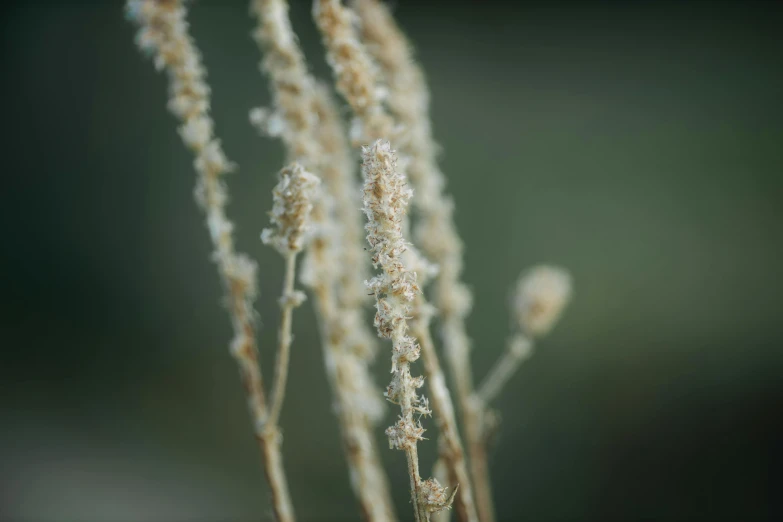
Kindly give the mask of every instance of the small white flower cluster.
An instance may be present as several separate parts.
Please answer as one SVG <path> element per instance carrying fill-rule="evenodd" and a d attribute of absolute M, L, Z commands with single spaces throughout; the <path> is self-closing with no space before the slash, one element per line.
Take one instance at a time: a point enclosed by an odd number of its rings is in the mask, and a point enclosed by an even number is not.
<path fill-rule="evenodd" d="M 563 269 L 551 266 L 542 265 L 533 268 L 522 275 L 518 281 L 513 304 L 513 309 L 518 323 L 523 332 L 530 337 L 539 337 L 549 332 L 559 317 L 562 311 L 570 299 L 571 291 L 571 279 L 569 274 Z"/>
<path fill-rule="evenodd" d="M 401 407 L 401 416 L 398 422 L 386 430 L 391 446 L 401 449 L 412 447 L 421 439 L 424 431 L 420 424 L 412 419 L 414 414 L 429 414 L 426 400 L 418 396 L 416 390 L 423 385 L 423 377 L 413 378 L 410 373 L 410 363 L 418 359 L 420 355 L 420 348 L 415 339 L 407 335 L 408 328 L 407 319 L 411 312 L 413 300 L 421 291 L 416 280 L 416 273 L 406 268 L 402 261 L 402 255 L 408 249 L 402 234 L 402 221 L 412 194 L 411 189 L 407 187 L 405 178 L 397 172 L 395 166 L 396 160 L 394 152 L 387 141 L 379 140 L 370 146 L 363 148 L 363 173 L 365 182 L 363 190 L 364 211 L 368 221 L 366 227 L 367 239 L 373 250 L 372 260 L 374 267 L 381 266 L 382 272 L 365 283 L 376 297 L 376 309 L 375 324 L 380 337 L 392 339 L 392 380 L 386 391 L 386 398 Z"/>
<path fill-rule="evenodd" d="M 264 244 L 272 245 L 284 256 L 300 252 L 305 245 L 309 228 L 309 217 L 313 207 L 313 199 L 320 182 L 318 177 L 308 172 L 298 163 L 293 163 L 279 172 L 279 182 L 273 190 L 274 205 L 270 213 L 271 221 L 275 228 L 267 228 L 262 231 L 261 238 Z"/>

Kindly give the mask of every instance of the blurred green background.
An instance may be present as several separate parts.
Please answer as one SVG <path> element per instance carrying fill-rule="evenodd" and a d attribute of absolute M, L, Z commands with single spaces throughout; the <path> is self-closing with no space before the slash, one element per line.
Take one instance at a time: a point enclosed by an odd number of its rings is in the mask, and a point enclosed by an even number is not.
<path fill-rule="evenodd" d="M 399 21 L 413 41 L 431 83 L 433 121 L 467 253 L 464 277 L 475 293 L 475 310 L 469 319 L 475 374 L 481 378 L 498 355 L 508 333 L 507 292 L 521 270 L 540 261 L 565 265 L 575 277 L 575 299 L 558 326 L 514 378 L 497 404 L 504 421 L 490 460 L 500 520 L 748 520 L 781 517 L 779 431 L 773 426 L 783 407 L 781 301 L 783 123 L 782 16 L 774 3 L 576 2 L 566 3 L 402 2 L 395 5 Z M 3 202 L 2 217 L 2 392 L 0 396 L 0 518 L 4 520 L 106 522 L 271 520 L 266 488 L 228 341 L 231 333 L 202 217 L 193 201 L 194 171 L 166 107 L 166 80 L 138 52 L 119 3 L 32 2 L 2 7 Z M 209 70 L 217 132 L 239 169 L 229 180 L 239 245 L 260 263 L 261 360 L 267 374 L 272 366 L 283 261 L 258 240 L 283 154 L 280 143 L 258 136 L 248 123 L 247 111 L 270 100 L 245 2 L 200 1 L 192 7 L 192 30 Z M 282 416 L 285 462 L 298 515 L 303 522 L 358 519 L 343 461 L 312 312 L 306 307 L 296 314 L 288 398 Z M 292 18 L 316 75 L 331 77 L 306 2 L 294 2 Z M 380 428 L 378 436 L 400 514 L 410 516 L 403 455 L 386 449 Z M 435 456 L 434 422 L 430 442 L 422 444 L 422 465 L 429 470 Z M 389 379 L 386 349 L 376 364 L 379 389 Z"/>

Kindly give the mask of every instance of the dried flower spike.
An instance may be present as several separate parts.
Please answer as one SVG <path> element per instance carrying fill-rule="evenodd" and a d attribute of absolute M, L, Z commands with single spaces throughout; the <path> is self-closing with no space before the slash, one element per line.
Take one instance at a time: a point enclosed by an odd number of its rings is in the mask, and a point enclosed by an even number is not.
<path fill-rule="evenodd" d="M 273 190 L 274 206 L 270 213 L 271 221 L 275 228 L 267 228 L 262 231 L 261 238 L 264 243 L 273 246 L 283 255 L 300 252 L 303 248 L 308 230 L 308 216 L 312 209 L 312 201 L 314 193 L 320 182 L 318 177 L 308 172 L 298 163 L 293 163 L 282 170 L 279 174 L 280 181 Z"/>
<path fill-rule="evenodd" d="M 279 172 L 280 181 L 273 191 L 274 204 L 270 214 L 272 222 L 276 228 L 264 229 L 261 236 L 263 242 L 273 246 L 280 252 L 286 261 L 283 292 L 279 302 L 282 309 L 275 377 L 270 404 L 269 415 L 262 421 L 264 434 L 274 434 L 277 430 L 277 423 L 282 406 L 285 391 L 292 338 L 291 332 L 293 310 L 304 302 L 306 296 L 303 292 L 294 290 L 294 285 L 297 255 L 303 248 L 306 240 L 315 193 L 320 183 L 319 178 L 308 172 L 299 164 L 293 163 Z"/>
<path fill-rule="evenodd" d="M 430 513 L 450 506 L 450 501 L 433 481 L 421 481 L 416 443 L 423 438 L 424 429 L 414 416 L 429 415 L 428 402 L 415 391 L 423 385 L 423 377 L 411 377 L 410 364 L 420 357 L 420 348 L 416 340 L 408 335 L 408 320 L 414 300 L 421 292 L 416 281 L 416 273 L 409 270 L 402 261 L 402 254 L 406 251 L 407 245 L 402 235 L 402 221 L 413 191 L 407 186 L 405 178 L 396 171 L 396 158 L 388 142 L 379 139 L 370 146 L 363 148 L 363 172 L 365 184 L 363 190 L 364 211 L 367 217 L 367 239 L 373 251 L 372 263 L 376 268 L 381 266 L 382 272 L 366 283 L 376 298 L 376 310 L 375 323 L 379 336 L 392 340 L 392 380 L 386 391 L 387 399 L 400 406 L 401 414 L 397 422 L 386 430 L 391 447 L 405 451 L 411 485 L 411 493 L 416 522 L 427 522 Z"/>

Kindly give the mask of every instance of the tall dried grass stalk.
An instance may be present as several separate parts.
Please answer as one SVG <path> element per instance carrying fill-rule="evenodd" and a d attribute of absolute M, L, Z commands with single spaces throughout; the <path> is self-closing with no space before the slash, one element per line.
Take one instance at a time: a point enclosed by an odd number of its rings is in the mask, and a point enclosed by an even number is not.
<path fill-rule="evenodd" d="M 428 110 L 428 93 L 420 69 L 411 61 L 407 44 L 383 5 L 376 2 L 356 2 L 361 18 L 364 42 L 360 40 L 355 13 L 334 1 L 315 0 L 314 15 L 322 33 L 327 50 L 327 56 L 337 79 L 337 84 L 354 113 L 354 139 L 368 141 L 391 136 L 399 141 L 404 154 L 402 171 L 417 175 L 412 180 L 417 193 L 415 204 L 434 214 L 443 181 L 434 161 L 435 147 L 431 137 Z M 447 461 L 461 489 L 456 501 L 460 520 L 476 522 L 478 518 L 452 403 L 429 332 L 429 320 L 423 320 L 427 306 L 422 297 L 413 306 L 414 313 L 422 317 L 416 328 L 417 337 L 429 341 L 421 344 L 425 355 L 425 365 L 434 399 L 433 404 L 447 452 Z M 406 253 L 408 264 L 420 273 L 431 270 L 427 261 L 410 245 Z M 456 235 L 452 226 L 446 229 L 448 236 L 442 239 L 452 244 Z M 418 240 L 423 245 L 439 241 L 434 236 Z M 380 71 L 368 49 L 374 49 L 381 65 Z M 408 230 L 407 221 L 404 217 L 400 219 L 402 230 Z M 448 217 L 450 222 L 450 205 L 446 202 Z M 428 197 L 429 205 L 420 201 Z"/>
<path fill-rule="evenodd" d="M 302 292 L 294 290 L 297 256 L 306 245 L 310 226 L 309 222 L 316 190 L 320 180 L 295 162 L 278 173 L 280 180 L 273 192 L 274 204 L 270 216 L 274 227 L 262 230 L 261 238 L 264 243 L 275 247 L 285 260 L 285 270 L 283 290 L 279 302 L 282 311 L 281 316 L 275 374 L 268 413 L 261 421 L 260 432 L 266 447 L 278 449 L 268 457 L 273 461 L 280 461 L 280 447 L 282 440 L 278 422 L 285 394 L 292 339 L 292 331 L 293 310 L 304 302 L 305 297 Z M 281 498 L 278 503 L 273 504 L 278 520 L 294 519 L 293 512 L 288 498 Z"/>
<path fill-rule="evenodd" d="M 344 447 L 351 474 L 351 484 L 360 502 L 365 519 L 369 521 L 396 521 L 388 480 L 381 464 L 373 431 L 381 420 L 385 411 L 381 396 L 369 368 L 377 353 L 377 344 L 364 318 L 368 297 L 363 282 L 370 272 L 363 246 L 363 232 L 358 209 L 361 205 L 353 162 L 342 125 L 331 95 L 325 87 L 318 85 L 316 95 L 316 108 L 319 118 L 319 141 L 323 146 L 324 162 L 321 171 L 327 185 L 332 204 L 331 232 L 327 228 L 325 235 L 332 252 L 331 259 L 321 265 L 325 269 L 335 273 L 331 276 L 313 279 L 321 287 L 329 287 L 334 297 L 334 304 L 326 307 L 325 317 L 329 331 L 325 345 L 331 347 L 334 364 L 326 364 L 337 395 L 336 413 L 340 420 Z"/>
<path fill-rule="evenodd" d="M 473 391 L 469 357 L 469 341 L 465 327 L 465 320 L 471 308 L 471 293 L 461 281 L 463 246 L 453 221 L 453 201 L 444 194 L 445 178 L 437 163 L 438 146 L 433 139 L 429 113 L 429 91 L 424 73 L 413 58 L 411 45 L 396 23 L 387 6 L 377 0 L 354 0 L 361 22 L 363 40 L 379 64 L 388 87 L 388 105 L 401 126 L 407 129 L 399 147 L 408 157 L 407 174 L 416 193 L 413 204 L 418 222 L 414 232 L 415 242 L 439 268 L 434 290 L 434 303 L 440 315 L 442 339 L 462 407 L 470 448 L 477 443 L 476 419 L 468 410 L 469 397 Z M 491 501 L 483 484 L 489 478 L 477 468 L 473 470 L 472 480 L 468 482 L 460 439 L 456 427 L 442 432 L 451 454 L 448 461 L 460 483 L 462 491 L 457 502 L 460 519 L 474 521 L 478 519 L 471 483 L 478 489 L 478 505 L 482 520 L 491 520 Z M 453 416 L 453 408 L 445 408 L 443 417 Z"/>
<path fill-rule="evenodd" d="M 352 109 L 354 116 L 351 135 L 355 143 L 364 143 L 390 137 L 405 141 L 410 129 L 395 123 L 385 105 L 386 89 L 383 85 L 379 70 L 359 37 L 356 15 L 338 1 L 326 0 L 317 0 L 314 4 L 314 17 L 321 31 L 327 51 L 327 58 L 334 72 L 338 88 Z M 432 384 L 440 387 L 432 391 L 437 396 L 434 403 L 439 425 L 443 427 L 442 433 L 448 440 L 450 466 L 458 468 L 453 475 L 462 482 L 462 493 L 458 496 L 457 503 L 461 519 L 475 522 L 477 518 L 473 504 L 471 490 L 450 397 L 445 384 L 434 347 L 430 342 L 426 347 L 426 358 L 430 363 L 425 366 Z M 413 245 L 409 245 L 401 253 L 410 269 L 422 275 L 434 272 L 432 265 L 420 255 Z M 402 231 L 408 231 L 408 221 L 404 215 L 400 215 L 400 226 Z M 419 331 L 429 328 L 429 321 L 419 321 Z M 402 172 L 408 157 L 403 157 Z M 418 301 L 411 308 L 418 311 Z M 421 306 L 422 316 L 426 307 Z M 425 338 L 430 339 L 428 330 Z"/>
<path fill-rule="evenodd" d="M 257 438 L 262 451 L 265 471 L 272 495 L 272 502 L 278 522 L 293 521 L 293 513 L 280 451 L 280 437 L 269 437 L 263 427 L 268 414 L 268 410 L 257 353 L 255 325 L 253 319 L 252 303 L 256 296 L 255 263 L 245 256 L 235 252 L 233 237 L 233 225 L 224 214 L 228 196 L 221 175 L 231 171 L 233 166 L 226 158 L 219 141 L 214 136 L 212 119 L 209 113 L 210 90 L 205 80 L 206 74 L 198 50 L 188 32 L 187 12 L 181 0 L 128 0 L 127 15 L 140 26 L 136 40 L 142 51 L 153 56 L 156 69 L 168 72 L 170 97 L 168 108 L 181 122 L 179 130 L 184 143 L 196 155 L 195 166 L 197 172 L 196 201 L 206 214 L 208 227 L 214 248 L 214 257 L 225 289 L 234 331 L 231 352 L 238 364 Z"/>
<path fill-rule="evenodd" d="M 317 237 L 307 257 L 303 280 L 314 294 L 322 338 L 326 368 L 334 397 L 353 489 L 366 520 L 382 522 L 395 520 L 388 481 L 381 465 L 372 431 L 384 411 L 368 368 L 376 351 L 374 340 L 362 318 L 367 297 L 362 284 L 362 273 L 367 273 L 367 264 L 362 247 L 362 229 L 359 212 L 358 184 L 342 126 L 327 87 L 318 84 L 308 71 L 306 62 L 290 23 L 287 3 L 283 0 L 252 0 L 250 9 L 259 22 L 254 36 L 264 55 L 261 69 L 269 76 L 274 109 L 254 109 L 250 120 L 268 134 L 279 136 L 284 142 L 288 159 L 299 161 L 318 173 L 325 183 L 325 189 L 317 203 Z"/>
<path fill-rule="evenodd" d="M 571 295 L 571 279 L 569 274 L 561 268 L 541 265 L 524 272 L 518 280 L 511 305 L 513 314 L 515 331 L 507 343 L 506 349 L 496 362 L 477 391 L 470 397 L 470 406 L 475 418 L 475 425 L 479 435 L 475 451 L 482 458 L 478 461 L 483 468 L 479 471 L 488 475 L 488 469 L 486 457 L 488 436 L 491 429 L 491 414 L 487 408 L 522 363 L 533 354 L 534 340 L 547 334 L 558 320 Z M 488 479 L 484 484 L 487 489 L 486 493 L 491 501 L 490 485 Z"/>
<path fill-rule="evenodd" d="M 305 299 L 294 287 L 298 254 L 305 253 L 300 279 L 314 296 L 327 375 L 331 386 L 353 488 L 366 521 L 395 521 L 389 486 L 378 455 L 372 431 L 383 415 L 382 403 L 369 371 L 377 345 L 362 316 L 369 287 L 376 300 L 375 325 L 380 336 L 392 340 L 392 380 L 385 392 L 386 399 L 400 406 L 399 420 L 386 430 L 391 447 L 405 451 L 415 520 L 422 522 L 456 504 L 459 519 L 466 522 L 494 522 L 486 443 L 495 418 L 488 406 L 531 352 L 535 341 L 550 331 L 571 296 L 570 276 L 560 268 L 540 266 L 520 276 L 512 305 L 516 325 L 505 350 L 478 390 L 474 390 L 465 320 L 472 306 L 470 292 L 462 282 L 463 246 L 453 221 L 454 203 L 445 193 L 445 175 L 440 171 L 429 116 L 429 94 L 424 73 L 414 59 L 411 46 L 384 4 L 377 0 L 353 0 L 354 11 L 337 0 L 314 0 L 313 15 L 322 36 L 338 90 L 354 114 L 346 133 L 328 88 L 313 79 L 290 23 L 286 0 L 251 0 L 251 11 L 259 22 L 254 36 L 264 55 L 261 68 L 270 78 L 272 109 L 252 109 L 249 119 L 266 134 L 283 140 L 288 166 L 280 172 L 271 216 L 274 227 L 263 231 L 261 240 L 275 247 L 285 259 L 278 351 L 271 394 L 267 402 L 258 361 L 253 312 L 256 264 L 234 250 L 233 225 L 225 215 L 227 196 L 222 176 L 233 169 L 214 134 L 206 72 L 188 29 L 184 0 L 128 0 L 128 15 L 140 26 L 136 42 L 169 77 L 169 109 L 180 121 L 179 134 L 195 156 L 197 203 L 204 210 L 234 329 L 231 351 L 239 366 L 278 521 L 293 521 L 294 516 L 282 463 L 279 420 L 285 394 L 292 335 L 293 310 Z M 442 482 L 457 483 L 450 495 L 437 479 L 421 479 L 417 446 L 424 433 L 420 418 L 431 413 L 426 399 L 415 391 L 425 383 L 423 377 L 412 377 L 410 365 L 422 354 L 440 435 L 438 464 L 433 472 Z M 431 318 L 439 315 L 440 331 L 462 413 L 468 452 L 468 470 L 451 398 L 430 331 Z M 366 229 L 373 264 L 382 271 L 370 279 L 362 244 L 359 204 L 367 217 Z M 414 192 L 414 239 L 429 259 L 404 239 L 409 236 L 408 204 Z M 351 149 L 362 149 L 364 187 L 359 191 Z M 436 279 L 430 306 L 420 288 L 432 277 Z M 398 155 L 387 140 L 399 146 Z"/>
<path fill-rule="evenodd" d="M 285 260 L 285 270 L 283 291 L 278 303 L 282 309 L 275 374 L 268 416 L 264 420 L 264 433 L 270 436 L 279 429 L 277 424 L 284 399 L 292 339 L 292 326 L 293 310 L 304 302 L 306 296 L 301 292 L 294 289 L 297 256 L 305 246 L 310 226 L 309 222 L 316 190 L 321 179 L 306 171 L 296 162 L 279 172 L 279 182 L 273 190 L 274 205 L 270 215 L 274 228 L 263 229 L 260 237 L 264 243 L 275 247 Z"/>
<path fill-rule="evenodd" d="M 419 396 L 416 390 L 424 384 L 424 377 L 412 377 L 409 365 L 419 358 L 421 349 L 415 338 L 408 336 L 408 319 L 414 302 L 421 292 L 416 280 L 418 275 L 403 264 L 402 255 L 407 246 L 402 234 L 401 222 L 412 193 L 411 189 L 407 187 L 405 178 L 396 171 L 396 158 L 388 142 L 379 140 L 363 150 L 363 173 L 365 182 L 363 191 L 364 211 L 367 217 L 367 240 L 373 252 L 373 267 L 381 267 L 382 271 L 366 283 L 376 298 L 375 325 L 380 336 L 392 340 L 392 380 L 386 391 L 387 399 L 400 406 L 401 414 L 397 422 L 386 430 L 391 447 L 405 451 L 410 479 L 412 500 L 416 522 L 427 522 L 430 514 L 449 507 L 454 499 L 446 495 L 446 490 L 434 479 L 422 480 L 419 471 L 417 443 L 423 439 L 424 429 L 413 415 L 425 416 L 430 414 L 426 398 Z"/>

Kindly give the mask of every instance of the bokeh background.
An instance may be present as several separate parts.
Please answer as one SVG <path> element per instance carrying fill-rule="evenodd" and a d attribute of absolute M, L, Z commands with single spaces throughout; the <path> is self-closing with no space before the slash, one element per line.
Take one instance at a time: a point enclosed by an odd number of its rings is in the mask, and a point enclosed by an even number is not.
<path fill-rule="evenodd" d="M 475 374 L 481 378 L 501 351 L 509 326 L 507 303 L 510 286 L 523 268 L 543 261 L 572 270 L 576 297 L 560 323 L 496 401 L 504 422 L 490 459 L 500 520 L 749 520 L 782 517 L 778 420 L 783 404 L 782 298 L 783 92 L 781 15 L 774 2 L 399 2 L 394 7 L 427 72 L 432 92 L 432 116 L 460 232 L 467 246 L 465 278 L 475 293 L 475 310 L 469 319 Z M 203 220 L 193 200 L 194 172 L 166 108 L 166 80 L 138 52 L 120 3 L 43 1 L 4 5 L 2 13 L 3 202 L 1 206 L 0 519 L 45 522 L 238 521 L 271 519 L 266 489 L 234 364 L 226 349 L 230 330 Z M 283 261 L 258 240 L 283 152 L 280 144 L 255 134 L 246 112 L 270 100 L 245 2 L 203 0 L 192 6 L 192 29 L 210 74 L 217 131 L 240 171 L 230 177 L 230 217 L 236 221 L 239 247 L 260 263 L 261 360 L 268 373 L 272 363 Z M 342 457 L 312 312 L 306 307 L 296 314 L 289 391 L 282 416 L 285 460 L 294 502 L 302 521 L 346 521 L 358 519 Z M 292 17 L 315 74 L 330 78 L 307 2 L 293 1 Z M 400 514 L 409 515 L 406 472 L 401 454 L 383 449 Z M 433 465 L 435 429 L 422 447 L 424 469 Z M 376 365 L 379 388 L 389 379 L 386 351 Z"/>

